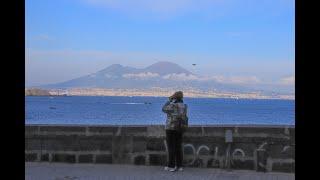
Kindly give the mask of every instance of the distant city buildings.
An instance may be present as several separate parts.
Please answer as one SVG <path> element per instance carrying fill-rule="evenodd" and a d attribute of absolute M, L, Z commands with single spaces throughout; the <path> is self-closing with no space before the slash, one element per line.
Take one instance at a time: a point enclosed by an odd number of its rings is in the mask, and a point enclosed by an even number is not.
<path fill-rule="evenodd" d="M 56 95 L 60 96 L 64 95 L 71 96 L 148 96 L 167 97 L 169 96 L 178 89 L 167 88 L 154 87 L 149 89 L 130 89 L 112 88 L 108 89 L 104 88 L 82 88 L 60 89 L 50 89 L 49 91 L 51 95 Z M 291 94 L 284 94 L 286 95 L 278 94 L 264 95 L 263 93 L 259 92 L 238 93 L 232 92 L 221 92 L 212 90 L 208 91 L 204 91 L 191 88 L 187 88 L 183 89 L 179 89 L 183 91 L 185 97 L 209 98 L 233 98 L 237 99 L 241 98 L 256 99 L 295 99 L 294 94 L 290 95 Z"/>

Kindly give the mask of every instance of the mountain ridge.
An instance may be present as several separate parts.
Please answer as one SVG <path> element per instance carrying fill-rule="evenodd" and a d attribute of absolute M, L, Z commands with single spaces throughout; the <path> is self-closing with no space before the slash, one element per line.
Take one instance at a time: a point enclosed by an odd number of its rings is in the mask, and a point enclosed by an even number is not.
<path fill-rule="evenodd" d="M 177 64 L 165 61 L 160 61 L 144 68 L 136 68 L 128 66 L 124 66 L 120 64 L 113 64 L 107 67 L 96 72 L 66 81 L 58 83 L 45 85 L 41 86 L 51 88 L 55 87 L 60 88 L 83 87 L 112 87 L 121 88 L 125 87 L 130 88 L 136 87 L 131 83 L 133 82 L 137 85 L 144 86 L 144 87 L 148 86 L 152 87 L 159 83 L 163 85 L 165 84 L 164 79 L 161 79 L 162 75 L 179 74 L 191 75 L 192 73 Z M 166 82 L 169 85 L 173 83 Z"/>
<path fill-rule="evenodd" d="M 50 89 L 57 88 L 109 88 L 138 89 L 143 89 L 157 87 L 163 88 L 184 89 L 188 88 L 191 89 L 197 89 L 203 91 L 210 91 L 241 92 L 261 91 L 259 89 L 246 86 L 247 85 L 235 84 L 230 84 L 219 82 L 214 79 L 204 80 L 201 77 L 194 74 L 175 63 L 164 61 L 160 61 L 143 68 L 137 68 L 128 66 L 124 66 L 120 64 L 113 64 L 94 73 L 89 74 L 63 82 L 38 86 L 37 87 Z"/>

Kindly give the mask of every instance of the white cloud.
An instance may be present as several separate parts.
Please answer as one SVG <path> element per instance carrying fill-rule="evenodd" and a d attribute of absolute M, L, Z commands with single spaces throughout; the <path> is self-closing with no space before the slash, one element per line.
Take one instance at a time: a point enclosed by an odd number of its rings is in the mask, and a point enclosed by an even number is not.
<path fill-rule="evenodd" d="M 194 80 L 198 80 L 200 79 L 196 76 L 191 74 L 188 75 L 184 73 L 178 73 L 180 74 L 172 73 L 174 74 L 169 74 L 162 76 L 163 79 L 172 80 L 183 81 Z"/>
<path fill-rule="evenodd" d="M 261 82 L 257 77 L 253 76 L 249 76 L 245 77 L 231 77 L 227 80 L 230 80 L 228 81 L 234 84 L 257 84 Z"/>
<path fill-rule="evenodd" d="M 142 73 L 130 73 L 121 75 L 125 78 L 132 79 L 148 79 L 158 77 L 159 75 L 158 73 L 144 72 Z"/>
<path fill-rule="evenodd" d="M 278 82 L 282 85 L 294 85 L 295 83 L 295 76 L 290 76 L 280 79 L 280 82 Z"/>
<path fill-rule="evenodd" d="M 162 78 L 165 79 L 181 81 L 215 81 L 220 83 L 231 84 L 256 84 L 261 83 L 261 80 L 254 76 L 233 76 L 229 77 L 223 76 L 201 76 L 191 75 L 193 74 L 188 75 L 184 73 L 177 74 L 173 73 L 174 74 L 168 74 L 163 76 Z"/>
<path fill-rule="evenodd" d="M 231 77 L 223 76 L 211 76 L 203 78 L 206 80 L 213 80 L 220 83 L 231 84 L 257 84 L 261 83 L 261 80 L 255 76 L 229 76 Z"/>
<path fill-rule="evenodd" d="M 105 77 L 108 78 L 115 78 L 116 76 L 108 74 L 104 74 Z"/>

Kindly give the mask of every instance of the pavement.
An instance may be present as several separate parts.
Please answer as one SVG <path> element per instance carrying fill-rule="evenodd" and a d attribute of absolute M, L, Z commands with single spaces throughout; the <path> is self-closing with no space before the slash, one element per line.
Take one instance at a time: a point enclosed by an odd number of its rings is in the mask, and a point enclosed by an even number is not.
<path fill-rule="evenodd" d="M 172 172 L 164 171 L 164 167 L 158 166 L 144 166 L 130 165 L 108 164 L 78 164 L 58 163 L 36 162 L 25 162 L 25 179 L 28 180 L 294 180 L 296 176 L 292 173 L 270 172 L 265 173 L 248 170 L 237 170 L 227 171 L 222 169 L 204 168 L 186 168 L 181 172 Z"/>

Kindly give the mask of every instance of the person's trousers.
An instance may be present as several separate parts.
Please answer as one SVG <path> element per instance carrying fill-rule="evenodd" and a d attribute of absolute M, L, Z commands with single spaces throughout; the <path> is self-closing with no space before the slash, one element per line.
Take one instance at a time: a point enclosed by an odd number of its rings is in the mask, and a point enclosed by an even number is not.
<path fill-rule="evenodd" d="M 182 149 L 182 132 L 174 130 L 166 130 L 166 138 L 168 149 L 168 167 L 174 168 L 175 166 L 180 167 L 182 167 L 183 154 Z"/>

